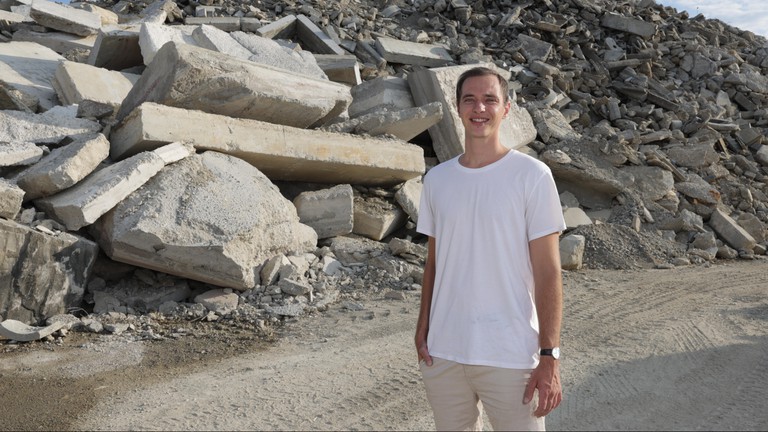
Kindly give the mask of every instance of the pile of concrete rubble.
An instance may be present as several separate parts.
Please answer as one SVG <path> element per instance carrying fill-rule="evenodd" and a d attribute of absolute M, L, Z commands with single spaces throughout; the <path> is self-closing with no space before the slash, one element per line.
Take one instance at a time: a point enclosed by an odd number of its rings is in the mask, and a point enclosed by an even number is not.
<path fill-rule="evenodd" d="M 422 176 L 429 168 L 463 152 L 463 129 L 455 108 L 454 85 L 459 73 L 478 64 L 493 67 L 510 78 L 513 109 L 503 126 L 505 144 L 543 160 L 554 171 L 568 228 L 560 240 L 563 268 L 666 267 L 726 259 L 762 259 L 768 248 L 768 148 L 764 144 L 768 121 L 768 44 L 765 39 L 714 20 L 689 16 L 650 0 L 438 1 L 175 1 L 59 4 L 43 0 L 0 0 L 0 244 L 0 332 L 13 340 L 36 339 L 77 326 L 96 332 L 126 330 L 112 323 L 107 329 L 92 317 L 120 318 L 150 312 L 192 319 L 239 319 L 263 325 L 321 310 L 340 302 L 350 310 L 363 307 L 354 300 L 363 291 L 398 299 L 419 288 L 426 240 L 415 232 Z"/>

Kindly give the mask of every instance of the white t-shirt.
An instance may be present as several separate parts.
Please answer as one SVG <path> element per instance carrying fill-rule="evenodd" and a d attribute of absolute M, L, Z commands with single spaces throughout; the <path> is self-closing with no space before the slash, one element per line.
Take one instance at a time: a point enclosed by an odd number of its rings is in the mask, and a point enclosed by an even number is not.
<path fill-rule="evenodd" d="M 518 369 L 534 368 L 538 362 L 538 321 L 534 300 L 534 285 L 528 247 L 528 241 L 566 229 L 558 194 L 550 169 L 544 163 L 512 149 L 507 155 L 492 164 L 476 169 L 463 167 L 456 157 L 431 169 L 425 177 L 421 198 L 417 231 L 436 239 L 436 268 L 427 344 L 431 355 L 460 363 Z"/>

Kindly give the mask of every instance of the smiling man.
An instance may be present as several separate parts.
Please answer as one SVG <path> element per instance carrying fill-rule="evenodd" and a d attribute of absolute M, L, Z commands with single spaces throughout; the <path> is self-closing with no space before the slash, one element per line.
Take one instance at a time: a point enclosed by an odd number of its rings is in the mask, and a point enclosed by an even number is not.
<path fill-rule="evenodd" d="M 485 411 L 495 430 L 544 430 L 544 416 L 559 405 L 562 399 L 559 369 L 559 339 L 562 315 L 562 285 L 558 244 L 559 234 L 565 227 L 555 183 L 547 166 L 534 158 L 504 147 L 500 140 L 500 127 L 510 110 L 507 81 L 490 68 L 474 68 L 461 75 L 456 89 L 457 106 L 465 131 L 465 153 L 430 169 L 424 180 L 417 230 L 429 237 L 428 254 L 422 285 L 421 305 L 416 331 L 415 342 L 424 383 L 438 430 L 482 430 L 481 406 Z"/>

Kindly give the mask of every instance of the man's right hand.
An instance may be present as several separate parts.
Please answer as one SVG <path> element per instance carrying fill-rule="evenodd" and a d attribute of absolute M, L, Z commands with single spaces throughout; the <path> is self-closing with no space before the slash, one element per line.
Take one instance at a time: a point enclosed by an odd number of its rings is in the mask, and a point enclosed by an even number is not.
<path fill-rule="evenodd" d="M 427 347 L 426 338 L 421 336 L 421 338 L 417 336 L 415 342 L 417 351 L 418 361 L 424 360 L 427 366 L 432 366 L 432 359 L 430 355 Z"/>

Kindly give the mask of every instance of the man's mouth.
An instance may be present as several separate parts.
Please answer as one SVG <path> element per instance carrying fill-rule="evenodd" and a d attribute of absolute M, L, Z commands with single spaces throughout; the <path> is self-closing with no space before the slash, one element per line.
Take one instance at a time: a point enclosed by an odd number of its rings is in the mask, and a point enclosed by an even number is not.
<path fill-rule="evenodd" d="M 488 119 L 478 118 L 474 118 L 470 119 L 472 123 L 474 123 L 479 124 L 488 122 Z"/>

